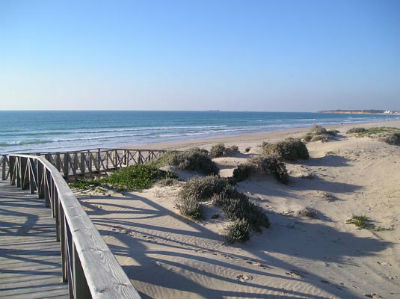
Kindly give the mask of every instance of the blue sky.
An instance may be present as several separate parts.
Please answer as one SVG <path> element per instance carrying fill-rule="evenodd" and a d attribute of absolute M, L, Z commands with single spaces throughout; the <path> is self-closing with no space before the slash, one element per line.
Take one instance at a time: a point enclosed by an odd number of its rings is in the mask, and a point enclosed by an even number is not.
<path fill-rule="evenodd" d="M 142 110 L 195 110 L 314 111 L 322 109 L 364 109 L 371 108 L 400 110 L 400 1 L 370 0 L 341 0 L 211 1 L 4 1 L 0 1 L 0 109 L 119 109 Z"/>

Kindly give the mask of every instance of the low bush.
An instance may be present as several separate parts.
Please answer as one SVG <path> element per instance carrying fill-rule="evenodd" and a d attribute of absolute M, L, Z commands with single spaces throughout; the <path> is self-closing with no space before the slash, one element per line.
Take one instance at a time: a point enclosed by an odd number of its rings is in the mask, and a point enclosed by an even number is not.
<path fill-rule="evenodd" d="M 229 147 L 225 147 L 225 145 L 221 143 L 219 144 L 213 145 L 210 150 L 210 155 L 212 158 L 216 158 L 221 157 L 232 155 L 238 152 L 239 152 L 239 150 L 238 146 L 234 145 L 233 145 Z"/>
<path fill-rule="evenodd" d="M 180 192 L 180 198 L 193 198 L 198 201 L 205 201 L 210 199 L 215 193 L 219 193 L 223 191 L 231 183 L 227 179 L 216 176 L 209 176 L 205 177 L 194 177 L 188 181 L 187 181 Z"/>
<path fill-rule="evenodd" d="M 305 134 L 302 138 L 305 142 L 312 142 L 316 141 L 327 142 L 335 137 L 340 132 L 337 130 L 327 130 L 327 129 L 323 127 L 318 125 L 314 125 L 310 130 L 309 132 Z"/>
<path fill-rule="evenodd" d="M 213 145 L 210 150 L 210 155 L 212 158 L 216 158 L 225 156 L 226 154 L 226 150 L 227 150 L 224 144 L 215 144 L 217 145 Z"/>
<path fill-rule="evenodd" d="M 204 216 L 202 216 L 202 211 L 200 203 L 194 198 L 192 197 L 182 197 L 178 199 L 177 207 L 182 214 L 193 219 L 200 219 Z"/>
<path fill-rule="evenodd" d="M 213 196 L 212 200 L 215 205 L 223 210 L 229 220 L 236 220 L 245 219 L 249 224 L 253 230 L 260 232 L 262 227 L 268 228 L 270 224 L 267 216 L 263 212 L 261 208 L 251 202 L 248 197 L 244 194 L 239 192 L 236 188 L 232 186 L 227 186 L 222 192 L 218 193 Z"/>
<path fill-rule="evenodd" d="M 208 155 L 208 151 L 203 149 L 195 148 L 189 150 L 180 152 L 174 151 L 168 152 L 153 162 L 151 162 L 151 165 L 159 167 L 170 165 L 171 166 L 175 166 L 179 169 L 193 171 L 203 174 L 207 175 L 214 174 L 214 175 L 218 174 L 219 170 L 215 163 L 212 161 Z"/>
<path fill-rule="evenodd" d="M 359 128 L 352 128 L 350 129 L 345 133 L 350 134 L 358 134 L 363 133 L 367 131 L 367 129 L 361 127 Z"/>
<path fill-rule="evenodd" d="M 179 194 L 179 198 L 177 206 L 181 213 L 192 218 L 198 219 L 202 216 L 201 209 L 201 202 L 209 200 L 223 211 L 229 220 L 236 221 L 245 220 L 248 224 L 250 228 L 256 231 L 261 231 L 261 227 L 269 227 L 270 223 L 268 218 L 263 212 L 261 208 L 252 203 L 246 195 L 240 192 L 226 179 L 213 176 L 209 176 L 207 177 L 195 177 L 189 180 L 184 186 Z"/>
<path fill-rule="evenodd" d="M 251 148 L 252 147 L 248 147 L 246 148 L 245 149 L 246 154 L 247 153 L 250 152 Z"/>
<path fill-rule="evenodd" d="M 271 156 L 257 156 L 250 159 L 247 163 L 239 165 L 233 172 L 233 177 L 234 181 L 239 182 L 248 179 L 251 175 L 256 174 L 263 174 L 272 175 L 280 182 L 286 184 L 289 182 L 289 176 L 285 164 L 281 161 L 275 157 Z"/>
<path fill-rule="evenodd" d="M 392 133 L 387 136 L 383 138 L 383 141 L 391 145 L 400 145 L 400 133 Z"/>
<path fill-rule="evenodd" d="M 257 156 L 259 157 L 254 157 L 249 160 L 249 163 L 255 167 L 256 171 L 266 174 L 270 174 L 274 176 L 279 182 L 286 184 L 289 182 L 289 175 L 288 175 L 286 167 L 284 163 L 275 157 L 271 156 Z"/>
<path fill-rule="evenodd" d="M 237 166 L 238 167 L 234 169 L 233 174 L 233 179 L 237 181 L 238 182 L 243 181 L 247 179 L 255 172 L 256 172 L 256 169 L 254 165 L 247 163 L 245 164 L 241 164 Z"/>
<path fill-rule="evenodd" d="M 235 221 L 230 225 L 227 227 L 226 232 L 226 239 L 228 243 L 243 242 L 248 241 L 250 238 L 250 226 L 248 222 L 244 219 L 240 219 Z"/>
<path fill-rule="evenodd" d="M 288 161 L 306 160 L 309 159 L 309 154 L 306 146 L 300 139 L 289 138 L 282 141 L 274 144 L 263 142 L 262 147 L 264 154 L 268 156 L 274 156 L 280 159 Z"/>

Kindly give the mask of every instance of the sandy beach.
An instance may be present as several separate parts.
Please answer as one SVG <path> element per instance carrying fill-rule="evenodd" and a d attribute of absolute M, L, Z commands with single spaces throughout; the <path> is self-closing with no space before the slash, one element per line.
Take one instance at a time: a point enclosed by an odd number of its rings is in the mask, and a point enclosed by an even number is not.
<path fill-rule="evenodd" d="M 80 200 L 98 229 L 143 298 L 368 298 L 400 298 L 400 147 L 366 137 L 359 138 L 346 134 L 347 129 L 355 127 L 391 126 L 400 128 L 400 120 L 380 123 L 334 126 L 340 131 L 338 139 L 327 142 L 308 142 L 307 147 L 311 156 L 309 160 L 286 164 L 290 177 L 290 184 L 282 185 L 269 176 L 256 176 L 237 184 L 239 189 L 264 210 L 271 222 L 271 226 L 260 233 L 253 233 L 249 242 L 230 245 L 225 243 L 223 235 L 227 222 L 223 217 L 211 219 L 216 207 L 207 206 L 205 220 L 193 221 L 180 215 L 176 207 L 176 199 L 183 183 L 167 187 L 155 186 L 142 192 L 120 193 L 113 192 L 77 194 Z M 209 148 L 214 144 L 237 145 L 241 153 L 233 156 L 214 159 L 220 169 L 220 176 L 230 177 L 235 167 L 262 150 L 258 147 L 263 141 L 274 142 L 290 137 L 301 137 L 309 129 L 292 129 L 259 134 L 149 145 L 142 148 L 163 149 L 187 149 L 193 147 Z M 345 222 L 353 215 L 364 215 L 370 218 L 378 229 L 360 229 Z M 308 207 L 316 211 L 318 217 L 312 218 L 298 216 L 298 211 Z M 250 146 L 250 152 L 244 152 Z"/>

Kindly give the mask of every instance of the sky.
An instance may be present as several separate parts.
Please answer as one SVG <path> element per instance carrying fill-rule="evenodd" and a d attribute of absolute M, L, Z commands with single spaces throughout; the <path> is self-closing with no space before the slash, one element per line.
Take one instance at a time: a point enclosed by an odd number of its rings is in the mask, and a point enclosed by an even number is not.
<path fill-rule="evenodd" d="M 66 1 L 48 0 L 28 1 L 0 0 L 0 110 L 38 109 L 75 110 L 211 110 L 248 111 L 315 111 L 325 109 L 385 109 L 400 110 L 400 1 L 378 0 L 246 0 L 124 1 Z"/>

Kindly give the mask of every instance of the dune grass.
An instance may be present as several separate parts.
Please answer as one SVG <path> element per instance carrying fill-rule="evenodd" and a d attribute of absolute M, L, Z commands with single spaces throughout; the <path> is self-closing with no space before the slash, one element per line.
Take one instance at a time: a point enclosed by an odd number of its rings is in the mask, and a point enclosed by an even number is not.
<path fill-rule="evenodd" d="M 346 221 L 346 224 L 351 224 L 355 225 L 358 229 L 375 229 L 375 225 L 372 222 L 367 216 L 361 215 L 362 216 L 353 215 L 351 218 Z"/>

